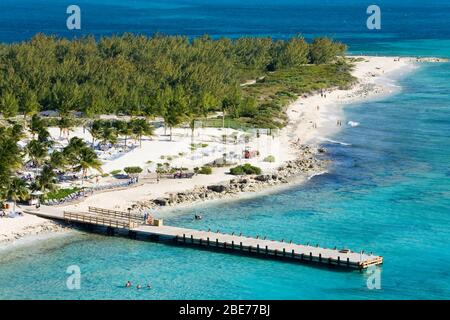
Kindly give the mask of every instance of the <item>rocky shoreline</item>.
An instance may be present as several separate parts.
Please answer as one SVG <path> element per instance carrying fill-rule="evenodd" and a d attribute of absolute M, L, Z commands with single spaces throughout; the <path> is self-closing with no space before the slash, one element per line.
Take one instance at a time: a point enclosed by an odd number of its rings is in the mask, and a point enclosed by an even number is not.
<path fill-rule="evenodd" d="M 49 233 L 53 233 L 62 231 L 67 229 L 67 228 L 55 222 L 51 221 L 45 221 L 41 223 L 36 225 L 31 225 L 20 230 L 20 231 L 12 233 L 5 235 L 0 235 L 0 244 L 5 244 L 10 243 L 28 236 L 34 236 Z"/>
<path fill-rule="evenodd" d="M 153 209 L 165 207 L 173 207 L 185 204 L 195 204 L 213 200 L 219 200 L 233 198 L 237 198 L 239 194 L 246 193 L 260 192 L 271 187 L 289 184 L 299 177 L 307 178 L 318 174 L 325 171 L 330 161 L 328 160 L 319 159 L 318 156 L 326 153 L 325 148 L 314 147 L 294 144 L 298 154 L 295 160 L 288 161 L 273 172 L 260 174 L 261 175 L 241 176 L 237 177 L 227 182 L 212 185 L 197 187 L 189 191 L 173 193 L 169 194 L 165 197 L 153 199 L 136 203 L 135 209 Z"/>

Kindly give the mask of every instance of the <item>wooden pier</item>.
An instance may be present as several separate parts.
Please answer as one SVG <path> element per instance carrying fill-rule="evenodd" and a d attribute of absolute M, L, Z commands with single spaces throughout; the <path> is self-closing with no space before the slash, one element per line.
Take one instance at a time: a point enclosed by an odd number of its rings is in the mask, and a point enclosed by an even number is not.
<path fill-rule="evenodd" d="M 371 266 L 383 264 L 383 257 L 361 252 L 354 252 L 347 250 L 331 249 L 282 241 L 278 241 L 262 238 L 208 231 L 204 231 L 160 225 L 156 226 L 144 224 L 143 216 L 136 214 L 90 207 L 88 212 L 62 212 L 55 209 L 26 210 L 24 212 L 46 218 L 84 225 L 106 227 L 109 235 L 113 235 L 115 230 L 124 230 L 134 237 L 142 236 L 160 240 L 170 240 L 180 245 L 186 245 L 203 248 L 273 258 L 278 258 L 297 262 L 312 263 L 328 266 L 333 266 L 351 269 L 365 269 Z"/>

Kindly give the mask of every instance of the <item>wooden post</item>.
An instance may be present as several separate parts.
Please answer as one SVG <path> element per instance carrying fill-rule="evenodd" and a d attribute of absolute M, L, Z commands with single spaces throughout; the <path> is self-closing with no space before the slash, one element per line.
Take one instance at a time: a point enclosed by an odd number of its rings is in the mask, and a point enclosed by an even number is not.
<path fill-rule="evenodd" d="M 292 258 L 295 258 L 295 253 L 293 248 L 292 251 Z"/>
<path fill-rule="evenodd" d="M 323 254 L 319 253 L 319 262 L 323 261 L 322 260 L 322 255 Z"/>
<path fill-rule="evenodd" d="M 349 258 L 347 256 L 347 266 L 351 265 L 350 264 Z"/>
<path fill-rule="evenodd" d="M 199 241 L 199 245 L 202 246 L 202 238 L 200 238 Z"/>
<path fill-rule="evenodd" d="M 265 249 L 265 254 L 268 255 L 268 247 L 266 244 Z"/>
<path fill-rule="evenodd" d="M 257 245 L 257 252 L 259 255 L 260 251 L 260 247 L 258 243 Z"/>
<path fill-rule="evenodd" d="M 186 243 L 186 237 L 184 233 L 183 236 L 183 242 Z"/>
<path fill-rule="evenodd" d="M 338 256 L 337 263 L 338 266 L 340 266 L 340 256 Z"/>
<path fill-rule="evenodd" d="M 211 245 L 210 244 L 210 239 L 211 238 L 207 237 L 207 246 Z"/>
<path fill-rule="evenodd" d="M 192 243 L 194 242 L 193 237 L 193 235 L 190 236 L 191 240 L 191 244 Z"/>
<path fill-rule="evenodd" d="M 283 257 L 286 257 L 286 251 L 284 247 L 283 250 Z"/>
<path fill-rule="evenodd" d="M 312 261 L 312 252 L 310 252 L 310 261 Z"/>
<path fill-rule="evenodd" d="M 217 237 L 216 240 L 216 247 L 219 247 L 219 241 Z"/>
<path fill-rule="evenodd" d="M 234 240 L 232 240 L 232 249 L 234 249 Z"/>
<path fill-rule="evenodd" d="M 243 245 L 241 241 L 240 243 L 240 249 L 242 252 L 243 249 Z"/>

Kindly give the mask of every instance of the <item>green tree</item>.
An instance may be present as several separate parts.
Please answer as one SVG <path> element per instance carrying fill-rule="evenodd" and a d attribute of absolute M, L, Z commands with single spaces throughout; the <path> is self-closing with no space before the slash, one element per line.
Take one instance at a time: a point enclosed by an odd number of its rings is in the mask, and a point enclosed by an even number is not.
<path fill-rule="evenodd" d="M 28 199 L 29 195 L 29 190 L 27 185 L 25 181 L 19 178 L 15 177 L 10 181 L 8 188 L 7 194 L 7 198 L 12 201 L 13 201 L 14 205 L 13 212 L 16 212 L 16 205 L 17 201 L 24 201 Z"/>
<path fill-rule="evenodd" d="M 314 39 L 310 47 L 309 54 L 310 58 L 310 62 L 314 64 L 327 64 L 333 62 L 337 56 L 344 56 L 347 48 L 344 44 L 333 42 L 331 39 L 324 37 Z"/>
<path fill-rule="evenodd" d="M 45 144 L 37 140 L 32 140 L 27 144 L 26 148 L 26 152 L 28 155 L 33 164 L 33 166 L 37 169 L 40 167 L 46 158 L 48 154 L 48 150 Z"/>
<path fill-rule="evenodd" d="M 77 155 L 77 160 L 78 160 L 77 164 L 74 168 L 76 172 L 82 172 L 82 186 L 84 181 L 84 180 L 87 176 L 87 173 L 89 169 L 93 169 L 101 173 L 102 173 L 102 163 L 98 158 L 97 154 L 90 148 L 86 146 L 80 150 L 79 151 Z"/>
<path fill-rule="evenodd" d="M 7 92 L 1 97 L 0 102 L 0 112 L 4 114 L 2 115 L 7 118 L 16 116 L 19 110 L 19 105 L 18 101 L 16 97 L 13 93 L 9 92 Z"/>
<path fill-rule="evenodd" d="M 117 143 L 118 138 L 117 131 L 115 128 L 111 127 L 107 126 L 109 127 L 104 127 L 101 132 L 101 141 L 103 144 L 107 144 L 109 143 L 113 144 L 113 145 Z"/>
<path fill-rule="evenodd" d="M 165 122 L 168 126 L 170 130 L 170 141 L 172 141 L 172 128 L 179 125 L 188 119 L 187 112 L 187 101 L 183 91 L 181 88 L 177 88 L 174 92 L 170 100 L 169 100 L 163 117 Z"/>
<path fill-rule="evenodd" d="M 33 91 L 28 91 L 24 98 L 23 105 L 23 110 L 25 117 L 29 116 L 33 116 L 38 113 L 41 107 L 38 101 L 36 93 Z"/>
<path fill-rule="evenodd" d="M 45 165 L 36 179 L 34 187 L 35 187 L 35 189 L 43 192 L 48 191 L 53 191 L 55 188 L 56 179 L 56 175 L 52 166 L 50 165 Z"/>
<path fill-rule="evenodd" d="M 152 136 L 153 134 L 153 127 L 144 119 L 135 119 L 131 121 L 130 125 L 133 133 L 139 141 L 140 145 L 141 148 L 142 146 L 142 138 L 145 136 Z"/>
<path fill-rule="evenodd" d="M 70 132 L 74 126 L 75 124 L 75 122 L 73 118 L 67 115 L 63 115 L 65 116 L 61 116 L 58 120 L 58 127 L 60 130 L 60 137 L 64 136 L 63 135 L 67 138 L 69 137 Z"/>
<path fill-rule="evenodd" d="M 0 126 L 0 200 L 4 200 L 6 198 L 10 182 L 16 170 L 22 167 L 22 153 L 17 143 L 18 139 L 17 135 L 12 133 L 12 128 L 6 128 Z"/>

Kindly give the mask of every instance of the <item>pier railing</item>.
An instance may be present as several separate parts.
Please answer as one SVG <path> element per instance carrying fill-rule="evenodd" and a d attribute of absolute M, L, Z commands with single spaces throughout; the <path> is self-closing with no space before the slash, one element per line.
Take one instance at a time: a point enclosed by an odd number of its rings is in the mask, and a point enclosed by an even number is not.
<path fill-rule="evenodd" d="M 226 239 L 219 235 L 215 237 L 196 237 L 192 235 L 182 234 L 175 237 L 177 243 L 204 247 L 244 253 L 277 258 L 284 258 L 301 262 L 310 262 L 324 265 L 335 266 L 353 269 L 365 269 L 373 265 L 379 265 L 383 263 L 383 257 L 379 256 L 365 256 L 360 259 L 355 259 L 355 253 L 338 255 L 334 254 L 331 256 L 327 249 L 306 246 L 274 241 L 261 241 L 260 243 L 250 244 L 241 237 L 233 237 L 235 240 Z M 249 238 L 252 243 L 257 239 Z M 224 235 L 228 238 L 230 236 Z"/>
<path fill-rule="evenodd" d="M 143 224 L 144 222 L 144 217 L 138 214 L 134 213 L 130 213 L 119 211 L 104 209 L 93 207 L 89 207 L 88 209 L 89 213 L 93 213 L 99 215 L 111 218 L 118 219 L 130 220 L 134 222 L 139 224 Z"/>
<path fill-rule="evenodd" d="M 117 219 L 113 219 L 106 217 L 90 215 L 91 214 L 72 212 L 64 211 L 63 217 L 65 221 L 72 222 L 79 222 L 79 223 L 95 225 L 116 228 L 125 229 L 129 229 L 136 228 L 139 224 L 133 221 L 128 221 Z"/>

